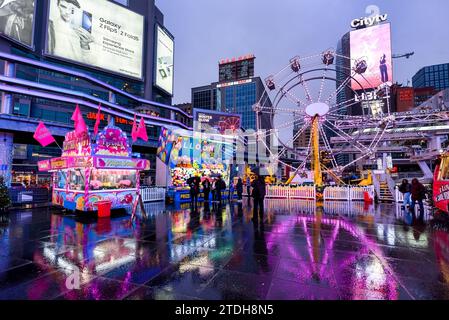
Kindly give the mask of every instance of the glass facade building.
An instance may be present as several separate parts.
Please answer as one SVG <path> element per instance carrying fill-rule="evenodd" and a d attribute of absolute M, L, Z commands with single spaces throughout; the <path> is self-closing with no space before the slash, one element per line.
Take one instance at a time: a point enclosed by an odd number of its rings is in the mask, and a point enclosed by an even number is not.
<path fill-rule="evenodd" d="M 108 116 L 114 118 L 115 124 L 121 128 L 130 136 L 134 114 L 145 117 L 149 142 L 139 140 L 133 144 L 133 152 L 140 153 L 141 157 L 151 160 L 151 171 L 144 173 L 154 181 L 157 143 L 161 126 L 170 126 L 176 128 L 190 129 L 192 117 L 178 108 L 171 106 L 172 97 L 154 85 L 155 50 L 155 25 L 164 25 L 164 16 L 156 6 L 154 0 L 122 0 L 117 3 L 129 10 L 144 16 L 143 73 L 142 81 L 95 68 L 53 58 L 43 53 L 46 45 L 46 29 L 49 1 L 36 1 L 34 44 L 30 48 L 5 37 L 0 37 L 0 72 L 4 79 L 0 85 L 1 106 L 0 115 L 0 135 L 5 137 L 0 143 L 0 153 L 1 175 L 7 178 L 7 182 L 25 182 L 31 185 L 39 184 L 48 181 L 49 175 L 38 173 L 36 162 L 60 155 L 61 150 L 53 144 L 43 149 L 33 137 L 37 124 L 42 120 L 61 146 L 65 134 L 73 129 L 72 113 L 78 104 L 88 127 L 91 131 L 94 126 L 98 105 L 102 104 L 102 117 L 100 128 L 106 125 Z M 151 179 L 144 179 L 142 183 L 147 183 Z"/>
<path fill-rule="evenodd" d="M 432 87 L 439 91 L 449 88 L 449 63 L 441 64 L 437 65 L 427 66 L 421 69 L 413 76 L 412 81 L 414 88 L 421 88 Z"/>
<path fill-rule="evenodd" d="M 256 77 L 235 83 L 214 83 L 208 86 L 192 88 L 192 108 L 197 109 L 202 109 L 239 114 L 242 116 L 242 128 L 246 130 L 250 129 L 254 130 L 258 129 L 257 124 L 256 114 L 253 110 L 253 106 L 261 99 L 262 95 L 267 95 L 263 82 L 259 77 Z M 272 128 L 272 119 L 266 114 L 261 115 L 260 129 L 268 129 Z M 263 99 L 265 107 L 271 108 L 271 100 L 269 99 Z"/>

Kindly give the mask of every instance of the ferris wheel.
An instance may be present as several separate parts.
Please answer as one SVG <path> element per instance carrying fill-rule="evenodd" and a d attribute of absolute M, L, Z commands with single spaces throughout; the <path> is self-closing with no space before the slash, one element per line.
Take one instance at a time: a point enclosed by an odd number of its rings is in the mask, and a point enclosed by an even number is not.
<path fill-rule="evenodd" d="M 272 129 L 265 132 L 259 130 L 258 139 L 269 151 L 271 163 L 281 163 L 292 168 L 295 174 L 312 171 L 315 185 L 323 185 L 323 172 L 329 175 L 341 183 L 341 173 L 349 167 L 356 165 L 360 161 L 375 160 L 378 147 L 383 141 L 385 134 L 394 124 L 394 117 L 390 112 L 389 99 L 379 100 L 383 97 L 389 97 L 390 84 L 384 83 L 376 87 L 372 86 L 372 75 L 367 74 L 368 66 L 365 58 L 354 59 L 337 53 L 331 48 L 319 54 L 303 57 L 294 57 L 283 69 L 265 79 L 268 95 L 263 96 L 253 107 L 257 115 L 259 129 L 263 116 L 269 116 Z M 295 154 L 296 164 L 289 164 L 284 161 L 286 153 Z M 267 145 L 267 136 L 278 143 L 279 147 L 274 150 Z M 373 87 L 375 99 L 367 99 L 367 97 L 373 97 Z M 266 103 L 269 97 L 272 105 Z M 348 155 L 344 159 L 341 155 Z M 385 102 L 382 106 L 380 100 Z"/>

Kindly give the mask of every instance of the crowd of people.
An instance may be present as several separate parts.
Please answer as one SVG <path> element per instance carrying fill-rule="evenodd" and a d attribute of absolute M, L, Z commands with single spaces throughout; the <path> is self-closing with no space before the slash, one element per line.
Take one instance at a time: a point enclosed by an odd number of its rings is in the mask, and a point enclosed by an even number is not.
<path fill-rule="evenodd" d="M 427 191 L 425 187 L 419 180 L 415 178 L 411 181 L 411 185 L 407 179 L 403 180 L 399 188 L 399 190 L 403 195 L 404 200 L 403 201 L 404 210 L 406 210 L 411 213 L 414 219 L 416 218 L 416 214 L 415 207 L 417 201 L 419 208 L 419 214 L 418 221 L 422 223 L 424 222 L 424 201 L 427 197 Z"/>
<path fill-rule="evenodd" d="M 213 177 L 209 177 L 205 175 L 201 177 L 191 175 L 186 182 L 190 189 L 191 208 L 197 209 L 199 197 L 202 190 L 205 203 L 211 202 L 221 204 L 223 200 L 223 192 L 228 188 L 221 176 Z M 265 177 L 259 176 L 251 182 L 249 176 L 246 181 L 247 194 L 254 199 L 254 212 L 253 219 L 256 223 L 260 220 L 263 224 L 264 208 L 264 201 L 266 193 Z M 228 200 L 231 201 L 234 199 L 234 192 L 237 192 L 237 202 L 243 202 L 243 196 L 244 184 L 242 178 L 239 178 L 235 184 L 231 180 L 229 187 L 229 193 Z"/>

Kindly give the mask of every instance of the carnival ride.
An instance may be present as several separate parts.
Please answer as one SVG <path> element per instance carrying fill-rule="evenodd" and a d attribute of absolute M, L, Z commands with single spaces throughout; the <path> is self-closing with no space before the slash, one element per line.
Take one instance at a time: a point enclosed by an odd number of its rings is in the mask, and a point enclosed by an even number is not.
<path fill-rule="evenodd" d="M 390 114 L 389 100 L 383 109 L 373 102 L 367 101 L 361 104 L 361 97 L 367 95 L 368 89 L 372 87 L 364 76 L 367 69 L 367 64 L 365 60 L 361 59 L 354 61 L 329 49 L 320 54 L 306 57 L 296 57 L 290 60 L 289 64 L 274 75 L 268 77 L 265 81 L 270 94 L 261 98 L 254 108 L 259 120 L 261 114 L 269 114 L 274 130 L 266 134 L 274 136 L 281 146 L 279 152 L 275 153 L 265 144 L 271 155 L 270 160 L 281 163 L 292 168 L 295 174 L 285 183 L 290 184 L 296 174 L 306 170 L 312 170 L 315 185 L 320 186 L 324 185 L 323 174 L 325 174 L 336 183 L 343 184 L 341 177 L 344 170 L 367 158 L 374 161 L 377 148 L 382 140 L 386 131 L 392 127 L 393 120 Z M 359 138 L 362 132 L 358 127 L 342 128 L 342 121 L 349 121 L 363 122 L 365 128 L 370 128 L 376 132 L 372 137 L 368 144 L 359 142 Z M 299 165 L 295 167 L 281 160 L 283 154 L 288 151 L 295 154 L 300 161 Z M 350 161 L 346 161 L 346 165 L 339 165 L 337 159 L 343 155 L 347 154 L 347 150 L 353 148 L 358 151 Z M 353 98 L 337 103 L 337 97 L 348 92 L 352 93 Z M 293 133 L 292 137 L 287 140 L 281 131 L 291 129 Z M 271 94 L 273 107 L 264 107 L 265 101 Z M 384 85 L 378 91 L 388 95 L 388 86 Z M 339 138 L 338 143 L 331 146 L 330 140 L 335 137 Z M 324 160 L 322 153 L 326 152 L 327 164 Z M 264 137 L 259 137 L 259 141 L 265 142 Z M 356 106 L 361 106 L 354 110 L 350 109 Z M 337 59 L 339 65 L 334 67 Z M 356 83 L 357 90 L 353 89 Z"/>
<path fill-rule="evenodd" d="M 343 180 L 344 174 L 359 172 L 364 177 L 355 183 L 361 186 L 375 186 L 377 194 L 381 194 L 378 189 L 387 184 L 391 194 L 394 193 L 395 183 L 386 165 L 386 157 L 395 153 L 407 154 L 409 162 L 418 164 L 424 174 L 424 178 L 432 178 L 428 163 L 441 153 L 443 139 L 449 132 L 449 113 L 445 110 L 416 111 L 399 113 L 393 112 L 390 103 L 391 83 L 385 83 L 377 87 L 373 86 L 365 76 L 368 65 L 364 58 L 352 59 L 329 49 L 313 56 L 295 57 L 281 70 L 265 79 L 268 94 L 263 96 L 253 107 L 257 115 L 257 127 L 256 140 L 268 150 L 270 164 L 281 165 L 292 171 L 293 175 L 287 178 L 285 185 L 291 185 L 297 174 L 302 175 L 306 172 L 312 172 L 314 185 L 321 188 L 327 185 L 344 185 L 349 182 Z M 263 117 L 268 117 L 274 129 L 265 131 L 260 130 Z M 411 147 L 413 142 L 425 141 L 425 148 L 419 152 Z M 381 170 L 368 172 L 363 170 L 367 167 L 377 168 L 379 159 L 383 161 Z M 276 149 L 266 143 L 269 139 L 278 142 L 280 147 Z M 271 97 L 272 105 L 265 102 Z M 291 157 L 296 161 L 288 161 Z M 294 134 L 284 134 L 290 131 Z"/>

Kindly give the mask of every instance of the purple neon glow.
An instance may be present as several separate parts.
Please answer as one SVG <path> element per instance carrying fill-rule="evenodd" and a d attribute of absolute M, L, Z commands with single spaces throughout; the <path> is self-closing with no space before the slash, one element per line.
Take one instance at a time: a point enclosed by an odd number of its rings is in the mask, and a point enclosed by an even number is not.
<path fill-rule="evenodd" d="M 303 269 L 308 271 L 309 278 L 314 274 L 318 274 L 321 279 L 327 279 L 327 263 L 330 251 L 332 251 L 336 238 L 341 227 L 348 232 L 354 237 L 360 240 L 364 246 L 363 252 L 373 252 L 377 258 L 381 261 L 382 267 L 386 272 L 382 273 L 385 275 L 385 284 L 388 289 L 387 294 L 388 299 L 395 301 L 398 297 L 397 289 L 398 285 L 398 281 L 393 272 L 389 266 L 387 261 L 383 258 L 382 252 L 377 248 L 377 244 L 366 237 L 359 227 L 357 228 L 349 221 L 324 218 L 320 219 L 322 223 L 335 226 L 331 238 L 325 245 L 324 259 L 321 266 L 319 273 L 316 273 L 315 267 L 318 262 L 313 255 L 312 246 L 310 239 L 310 235 L 307 229 L 306 221 L 316 223 L 316 217 L 304 216 L 296 216 L 295 220 L 303 226 L 306 237 L 308 249 L 312 265 Z M 269 233 L 267 241 L 268 248 L 272 249 L 275 242 L 285 234 L 278 232 L 281 230 L 287 230 L 291 225 L 291 220 L 287 220 L 279 223 L 273 231 Z M 355 279 L 357 284 L 354 289 L 354 293 L 358 298 L 362 294 L 366 294 L 367 289 L 363 279 Z M 359 252 L 350 252 L 351 256 L 340 264 L 338 267 L 339 270 L 343 270 L 345 266 L 355 261 Z M 298 261 L 299 265 L 304 266 L 291 244 L 288 244 L 288 250 Z"/>
<path fill-rule="evenodd" d="M 182 110 L 176 107 L 171 106 L 148 100 L 135 96 L 110 85 L 102 81 L 83 73 L 61 67 L 50 64 L 43 62 L 30 59 L 2 52 L 0 52 L 0 58 L 10 61 L 19 62 L 25 64 L 30 65 L 41 68 L 58 72 L 84 79 L 106 88 L 114 92 L 118 93 L 141 103 L 148 104 L 171 110 L 176 111 L 182 114 L 187 117 L 192 119 L 193 117 Z"/>

